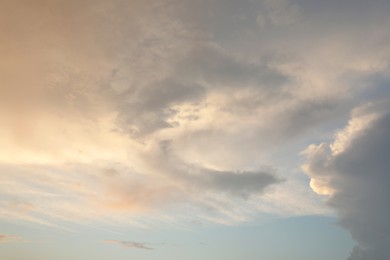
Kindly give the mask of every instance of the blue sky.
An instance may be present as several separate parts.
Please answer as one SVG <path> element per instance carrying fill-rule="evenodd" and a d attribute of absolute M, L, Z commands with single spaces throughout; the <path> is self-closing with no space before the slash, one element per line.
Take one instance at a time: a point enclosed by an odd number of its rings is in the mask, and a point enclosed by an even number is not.
<path fill-rule="evenodd" d="M 388 205 L 390 109 L 389 75 L 390 7 L 389 1 L 225 0 L 150 0 L 14 1 L 0 0 L 0 211 L 0 258 L 5 259 L 127 259 L 299 259 L 382 260 L 388 258 L 390 209 Z"/>
<path fill-rule="evenodd" d="M 188 229 L 163 229 L 143 230 L 131 228 L 112 228 L 108 231 L 82 227 L 76 232 L 65 232 L 46 228 L 22 227 L 8 224 L 4 231 L 11 232 L 23 233 L 28 241 L 17 244 L 10 243 L 3 247 L 0 256 L 5 259 L 23 259 L 31 255 L 41 258 L 70 259 L 83 259 L 87 258 L 100 259 L 106 259 L 112 257 L 119 259 L 139 258 L 144 259 L 232 259 L 242 258 L 251 259 L 308 259 L 312 258 L 321 259 L 345 259 L 354 244 L 349 234 L 336 225 L 335 218 L 314 216 L 307 216 L 286 219 L 270 220 L 262 224 L 254 223 L 231 227 L 221 226 L 215 227 L 199 227 Z M 134 240 L 147 241 L 146 245 L 152 249 L 134 249 L 114 244 L 102 243 L 105 239 L 113 237 L 125 242 Z"/>

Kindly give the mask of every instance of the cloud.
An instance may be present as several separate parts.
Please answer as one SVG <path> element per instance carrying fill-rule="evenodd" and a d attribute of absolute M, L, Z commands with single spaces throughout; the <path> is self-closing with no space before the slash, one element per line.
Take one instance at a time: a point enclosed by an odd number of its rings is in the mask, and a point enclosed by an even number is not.
<path fill-rule="evenodd" d="M 269 173 L 265 172 L 223 172 L 217 171 L 205 170 L 205 172 L 200 180 L 198 180 L 195 178 L 189 178 L 193 180 L 192 184 L 198 182 L 200 187 L 210 187 L 217 190 L 224 191 L 231 193 L 238 196 L 247 196 L 252 194 L 259 193 L 264 190 L 264 188 L 272 184 L 276 184 L 279 180 L 273 175 Z"/>
<path fill-rule="evenodd" d="M 231 224 L 247 220 L 260 212 L 288 215 L 311 214 L 328 212 L 297 175 L 291 173 L 301 147 L 322 135 L 344 118 L 349 109 L 364 93 L 375 75 L 386 75 L 389 53 L 386 43 L 388 18 L 387 11 L 378 16 L 365 12 L 363 21 L 370 21 L 369 25 L 354 26 L 362 18 L 347 7 L 348 12 L 334 12 L 334 3 L 325 14 L 303 1 L 162 1 L 86 1 L 48 1 L 0 3 L 0 22 L 13 29 L 2 32 L 4 40 L 0 48 L 0 147 L 0 216 L 5 219 L 27 221 L 59 227 L 64 222 L 100 222 L 147 226 L 162 222 L 187 221 L 195 216 L 204 222 Z M 260 15 L 265 17 L 265 27 L 259 31 L 255 19 Z M 335 143 L 333 148 L 341 151 L 349 145 Z M 327 181 L 316 179 L 317 190 Z M 322 19 L 332 21 L 337 25 L 324 23 Z"/>
<path fill-rule="evenodd" d="M 6 218 L 18 219 L 52 226 L 56 226 L 59 221 L 93 222 L 99 219 L 104 222 L 117 221 L 132 223 L 139 226 L 148 225 L 149 221 L 141 216 L 145 216 L 156 221 L 162 221 L 161 215 L 173 214 L 172 207 L 178 211 L 174 213 L 179 220 L 188 214 L 183 209 L 190 206 L 194 212 L 199 212 L 199 218 L 209 218 L 209 222 L 220 222 L 217 218 L 211 221 L 210 216 L 216 214 L 223 216 L 225 223 L 231 223 L 238 222 L 236 214 L 242 219 L 246 219 L 246 213 L 223 209 L 228 201 L 233 204 L 240 203 L 244 208 L 264 192 L 268 187 L 279 183 L 279 178 L 271 171 L 248 172 L 232 171 L 219 171 L 185 163 L 157 146 L 157 148 L 142 154 L 142 160 L 133 168 L 134 164 L 127 165 L 118 163 L 109 166 L 105 163 L 95 162 L 94 166 L 83 164 L 62 165 L 60 170 L 57 166 L 43 166 L 37 165 L 21 166 L 11 165 L 1 167 L 1 171 L 9 173 L 0 177 L 3 183 L 2 190 L 1 215 Z M 201 212 L 206 208 L 214 212 L 201 217 Z M 131 221 L 127 219 L 131 215 Z M 149 214 L 153 212 L 154 217 Z"/>
<path fill-rule="evenodd" d="M 282 181 L 269 169 L 262 171 L 226 171 L 216 170 L 192 164 L 188 164 L 177 157 L 172 149 L 171 142 L 167 141 L 160 142 L 161 154 L 157 166 L 163 169 L 165 163 L 168 176 L 170 176 L 175 180 L 185 183 L 186 189 L 191 189 L 215 192 L 220 192 L 236 196 L 245 198 L 251 195 L 261 194 L 268 186 L 276 184 Z"/>
<path fill-rule="evenodd" d="M 182 107 L 191 106 L 196 110 L 204 109 L 210 101 L 209 98 L 215 95 L 226 99 L 226 90 L 239 96 L 244 96 L 241 100 L 231 100 L 233 106 L 246 111 L 273 101 L 276 102 L 284 96 L 281 92 L 289 80 L 286 75 L 262 61 L 250 61 L 232 53 L 219 46 L 208 41 L 194 41 L 190 40 L 183 43 L 187 46 L 180 48 L 181 55 L 177 57 L 178 49 L 170 49 L 161 54 L 153 54 L 158 61 L 152 68 L 146 68 L 145 70 L 157 75 L 162 71 L 167 70 L 162 76 L 151 81 L 147 78 L 136 84 L 127 86 L 113 97 L 118 106 L 118 119 L 120 126 L 134 136 L 143 137 L 167 128 L 178 128 L 189 121 L 193 122 L 197 120 L 189 120 L 189 117 L 177 119 Z M 118 77 L 130 77 L 126 71 L 132 69 L 132 66 L 127 65 L 118 72 Z M 148 60 L 150 53 L 146 52 L 139 58 Z M 153 49 L 161 49 L 161 42 L 157 42 Z M 244 95 L 252 95 L 252 98 L 247 100 Z M 195 114 L 192 119 L 196 118 Z"/>
<path fill-rule="evenodd" d="M 387 247 L 390 241 L 388 220 L 390 216 L 390 210 L 388 204 L 390 194 L 386 186 L 389 182 L 390 128 L 389 100 L 383 100 L 360 107 L 353 111 L 351 120 L 346 128 L 338 132 L 332 144 L 311 145 L 306 151 L 309 160 L 303 168 L 311 178 L 311 186 L 317 193 L 329 196 L 327 203 L 338 212 L 341 225 L 350 231 L 353 237 L 360 246 L 354 249 L 349 260 L 376 259 L 385 259 L 390 256 Z"/>
<path fill-rule="evenodd" d="M 1 243 L 14 242 L 20 240 L 21 238 L 17 236 L 15 236 L 4 234 L 0 234 L 0 245 Z"/>
<path fill-rule="evenodd" d="M 192 204 L 194 208 L 212 208 L 227 217 L 230 212 L 222 207 L 227 201 L 246 200 L 261 195 L 268 186 L 278 183 L 278 178 L 257 166 L 249 170 L 242 164 L 213 166 L 206 161 L 196 161 L 178 156 L 179 146 L 172 146 L 176 154 L 167 156 L 161 153 L 159 144 L 165 140 L 175 143 L 181 133 L 190 125 L 209 131 L 211 121 L 217 118 L 219 113 L 208 117 L 209 102 L 216 98 L 216 103 L 211 104 L 212 110 L 226 109 L 225 99 L 236 107 L 224 92 L 229 88 L 238 96 L 255 94 L 254 104 L 249 107 L 242 101 L 240 106 L 246 111 L 280 95 L 272 89 L 281 87 L 289 80 L 279 71 L 260 61 L 251 61 L 229 52 L 170 16 L 176 8 L 153 4 L 144 9 L 144 5 L 135 1 L 128 5 L 119 0 L 111 3 L 86 1 L 78 7 L 72 2 L 65 4 L 40 2 L 35 5 L 22 2 L 6 7 L 15 11 L 15 16 L 4 14 L 1 19 L 7 24 L 14 24 L 16 30 L 7 37 L 2 64 L 10 72 L 0 90 L 3 101 L 0 120 L 5 127 L 0 130 L 0 143 L 4 149 L 0 153 L 2 188 L 2 217 L 9 219 L 17 219 L 56 226 L 58 221 L 96 221 L 101 214 L 109 217 L 111 211 L 119 211 L 121 221 L 131 214 L 136 220 L 138 214 L 156 210 L 162 212 L 171 205 L 179 207 Z M 226 118 L 236 121 L 234 113 L 227 110 Z M 217 131 L 224 132 L 224 123 L 217 126 Z M 68 26 L 75 26 L 78 30 L 69 30 Z M 32 73 L 20 77 L 26 70 Z M 28 38 L 24 36 L 27 31 L 32 33 Z M 19 44 L 24 41 L 29 47 Z"/>
<path fill-rule="evenodd" d="M 127 241 L 113 240 L 105 240 L 104 242 L 106 243 L 117 244 L 127 248 L 143 249 L 148 250 L 152 250 L 155 248 L 150 247 L 148 243 L 143 243 Z"/>
<path fill-rule="evenodd" d="M 300 6 L 287 0 L 262 0 L 261 3 L 261 10 L 256 19 L 256 23 L 257 23 L 259 27 L 274 26 L 289 26 L 299 21 L 300 15 Z"/>

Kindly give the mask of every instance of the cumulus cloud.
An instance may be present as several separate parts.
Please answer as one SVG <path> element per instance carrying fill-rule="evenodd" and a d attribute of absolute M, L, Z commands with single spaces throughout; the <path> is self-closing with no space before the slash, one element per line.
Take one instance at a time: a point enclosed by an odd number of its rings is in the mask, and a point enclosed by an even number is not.
<path fill-rule="evenodd" d="M 148 250 L 152 250 L 155 248 L 150 247 L 148 243 L 133 242 L 129 241 L 110 240 L 105 240 L 104 242 L 106 243 L 117 244 L 127 248 L 143 249 Z"/>
<path fill-rule="evenodd" d="M 390 256 L 388 246 L 390 242 L 389 227 L 390 210 L 388 204 L 390 196 L 387 186 L 390 180 L 389 175 L 390 146 L 389 139 L 390 128 L 389 99 L 376 103 L 372 103 L 358 108 L 353 111 L 351 120 L 346 128 L 338 132 L 332 144 L 311 145 L 306 151 L 309 160 L 303 168 L 311 178 L 311 186 L 318 193 L 329 196 L 328 203 L 339 213 L 341 225 L 350 231 L 353 237 L 360 246 L 354 249 L 349 260 L 378 259 L 385 259 Z"/>

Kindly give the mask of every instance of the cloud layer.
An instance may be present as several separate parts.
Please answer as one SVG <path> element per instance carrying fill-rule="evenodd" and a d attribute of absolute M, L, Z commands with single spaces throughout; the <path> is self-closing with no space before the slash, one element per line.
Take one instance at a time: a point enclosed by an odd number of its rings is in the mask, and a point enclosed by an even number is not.
<path fill-rule="evenodd" d="M 128 218 L 151 211 L 168 209 L 174 205 L 179 208 L 198 208 L 199 219 L 227 223 L 245 219 L 245 207 L 230 207 L 239 201 L 256 200 L 268 186 L 280 182 L 280 178 L 275 176 L 275 171 L 261 167 L 261 162 L 249 167 L 248 163 L 256 157 L 256 152 L 247 157 L 240 152 L 250 147 L 257 130 L 264 128 L 257 122 L 258 110 L 273 99 L 276 103 L 287 98 L 274 89 L 282 89 L 289 80 L 285 73 L 261 60 L 250 61 L 225 49 L 211 40 L 205 33 L 192 30 L 189 25 L 171 17 L 172 13 L 180 14 L 185 6 L 174 7 L 168 3 L 134 1 L 130 3 L 118 0 L 109 3 L 85 1 L 80 4 L 41 1 L 32 5 L 27 1 L 3 4 L 1 19 L 4 24 L 12 25 L 13 30 L 5 33 L 1 52 L 4 58 L 1 62 L 2 69 L 1 100 L 1 126 L 0 141 L 3 148 L 0 153 L 1 171 L 1 216 L 6 219 L 18 219 L 52 225 L 57 221 L 87 221 L 110 218 L 111 211 L 119 212 L 119 221 L 132 222 Z M 249 136 L 239 136 L 241 131 L 248 131 Z M 239 118 L 245 119 L 246 123 L 236 124 Z"/>
<path fill-rule="evenodd" d="M 20 220 L 61 227 L 63 221 L 116 223 L 147 226 L 161 222 L 206 222 L 230 224 L 248 220 L 260 213 L 284 215 L 321 214 L 330 212 L 307 187 L 306 179 L 296 173 L 298 153 L 306 144 L 325 135 L 345 118 L 349 110 L 372 90 L 385 89 L 382 84 L 388 80 L 388 63 L 390 52 L 387 44 L 389 23 L 387 4 L 377 0 L 372 12 L 361 13 L 335 1 L 320 7 L 308 1 L 232 1 L 135 1 L 33 1 L 3 1 L 0 5 L 0 22 L 10 29 L 1 31 L 0 92 L 0 217 L 7 220 Z M 327 184 L 328 176 L 311 180 L 316 191 L 325 194 L 334 194 L 336 188 Z M 340 135 L 348 139 L 359 126 L 360 120 Z M 333 148 L 342 154 L 347 144 L 339 140 Z"/>

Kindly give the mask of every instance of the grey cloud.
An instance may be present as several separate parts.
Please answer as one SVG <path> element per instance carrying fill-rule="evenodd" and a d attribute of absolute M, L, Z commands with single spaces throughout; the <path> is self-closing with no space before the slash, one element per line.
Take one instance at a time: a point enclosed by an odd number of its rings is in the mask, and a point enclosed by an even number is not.
<path fill-rule="evenodd" d="M 217 45 L 213 44 L 200 44 L 199 46 L 195 46 L 183 60 L 179 62 L 177 68 L 178 72 L 178 76 L 205 83 L 212 87 L 233 88 L 243 88 L 250 87 L 259 88 L 263 91 L 269 90 L 270 91 L 274 88 L 280 88 L 289 81 L 289 78 L 277 69 L 270 66 L 270 61 L 265 58 L 261 61 L 260 57 L 256 57 L 252 61 L 231 53 Z"/>
<path fill-rule="evenodd" d="M 200 165 L 186 163 L 177 158 L 171 148 L 170 141 L 163 141 L 160 145 L 164 152 L 162 160 L 169 162 L 172 168 L 167 169 L 167 175 L 173 176 L 175 180 L 180 180 L 184 186 L 197 191 L 216 193 L 223 193 L 246 199 L 252 195 L 263 193 L 266 188 L 281 182 L 282 181 L 275 173 L 270 170 L 266 171 L 220 171 L 207 168 Z"/>
<path fill-rule="evenodd" d="M 331 153 L 325 145 L 319 146 L 317 151 L 312 153 L 306 170 L 313 180 L 323 180 L 322 184 L 330 188 L 332 192 L 328 202 L 339 213 L 341 225 L 350 231 L 353 238 L 358 242 L 359 246 L 352 253 L 348 260 L 375 260 L 388 259 L 390 255 L 389 249 L 390 241 L 390 227 L 389 223 L 390 215 L 390 209 L 389 205 L 390 193 L 388 186 L 390 179 L 389 171 L 390 167 L 390 114 L 388 108 L 388 99 L 385 106 L 368 107 L 365 111 L 359 111 L 355 117 L 367 114 L 380 116 L 365 128 L 357 132 L 343 152 Z"/>
<path fill-rule="evenodd" d="M 205 91 L 203 87 L 195 83 L 185 84 L 177 82 L 173 79 L 171 80 L 165 80 L 145 87 L 136 91 L 128 91 L 122 94 L 121 93 L 119 110 L 120 114 L 118 118 L 119 122 L 123 129 L 127 129 L 131 134 L 143 136 L 158 130 L 165 128 L 173 127 L 173 125 L 167 122 L 167 119 L 175 113 L 171 106 L 187 102 L 191 103 L 195 103 L 203 97 Z"/>
<path fill-rule="evenodd" d="M 189 179 L 192 185 L 195 183 L 201 187 L 208 187 L 212 190 L 229 193 L 236 196 L 240 196 L 245 198 L 253 194 L 259 194 L 263 192 L 266 187 L 279 183 L 281 180 L 272 174 L 265 172 L 241 172 L 221 171 L 203 170 L 202 173 L 203 176 L 196 177 L 192 176 Z"/>
<path fill-rule="evenodd" d="M 310 135 L 310 131 L 317 128 L 318 126 L 333 122 L 339 118 L 347 116 L 346 108 L 349 106 L 348 102 L 335 99 L 329 99 L 326 98 L 322 99 L 310 99 L 298 101 L 293 101 L 285 107 L 284 111 L 280 113 L 279 117 L 273 121 L 267 136 L 274 137 L 275 143 L 289 139 L 306 137 Z"/>
<path fill-rule="evenodd" d="M 212 93 L 228 91 L 239 92 L 249 89 L 253 94 L 251 100 L 237 101 L 233 106 L 246 110 L 283 99 L 290 95 L 283 89 L 291 79 L 271 66 L 268 59 L 251 61 L 235 55 L 214 44 L 207 42 L 198 43 L 186 42 L 190 48 L 179 57 L 168 57 L 163 59 L 164 67 L 172 68 L 172 73 L 163 78 L 141 86 L 136 84 L 130 85 L 126 91 L 120 93 L 115 99 L 119 105 L 119 125 L 132 134 L 143 136 L 165 128 L 175 127 L 175 125 L 167 121 L 172 117 L 177 113 L 171 106 L 183 104 L 196 104 L 200 107 L 202 102 Z M 153 68 L 149 73 L 156 73 Z"/>
<path fill-rule="evenodd" d="M 274 1 L 266 0 L 261 1 L 261 9 L 260 13 L 256 19 L 257 24 L 261 27 L 272 26 L 288 26 L 292 25 L 298 21 L 300 17 L 300 6 L 287 0 L 278 0 Z"/>
<path fill-rule="evenodd" d="M 349 13 L 356 13 L 360 10 L 366 10 L 369 12 L 364 15 L 369 15 L 380 10 L 386 10 L 390 9 L 390 5 L 388 1 L 384 0 L 375 0 L 368 2 L 364 0 L 347 0 L 341 1 L 333 0 L 327 1 L 315 2 L 308 0 L 297 0 L 296 3 L 300 4 L 300 6 L 304 7 L 306 11 L 314 12 L 318 11 L 327 12 L 331 12 L 338 11 L 344 13 L 344 14 Z"/>
<path fill-rule="evenodd" d="M 129 241 L 111 240 L 106 240 L 103 242 L 108 243 L 117 244 L 127 248 L 143 249 L 146 250 L 152 250 L 155 248 L 150 247 L 148 243 L 133 242 Z"/>

